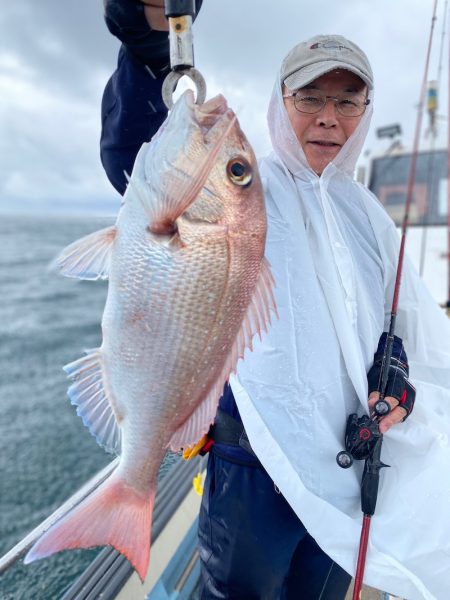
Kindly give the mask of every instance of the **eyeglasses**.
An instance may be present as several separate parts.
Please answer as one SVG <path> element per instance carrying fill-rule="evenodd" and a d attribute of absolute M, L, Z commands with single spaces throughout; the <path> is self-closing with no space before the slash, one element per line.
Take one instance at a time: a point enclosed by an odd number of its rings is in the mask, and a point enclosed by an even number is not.
<path fill-rule="evenodd" d="M 334 101 L 337 110 L 339 114 L 345 117 L 356 117 L 362 115 L 369 104 L 371 100 L 355 94 L 344 94 L 336 96 L 328 96 L 318 90 L 309 91 L 301 89 L 290 93 L 284 94 L 282 98 L 294 98 L 294 106 L 300 112 L 310 114 L 314 114 L 320 112 L 325 106 L 329 100 Z"/>

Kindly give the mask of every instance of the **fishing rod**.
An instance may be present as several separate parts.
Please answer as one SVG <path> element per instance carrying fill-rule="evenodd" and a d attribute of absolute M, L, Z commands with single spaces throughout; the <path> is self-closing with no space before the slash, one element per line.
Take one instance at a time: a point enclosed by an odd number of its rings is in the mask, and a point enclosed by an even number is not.
<path fill-rule="evenodd" d="M 336 458 L 339 465 L 344 468 L 350 467 L 354 459 L 366 459 L 361 484 L 361 507 L 363 514 L 363 519 L 352 600 L 360 600 L 365 568 L 371 518 L 375 512 L 379 483 L 379 471 L 386 466 L 380 459 L 383 436 L 379 430 L 378 422 L 392 410 L 385 398 L 392 355 L 399 297 L 404 258 L 404 251 L 415 178 L 424 103 L 433 35 L 436 16 L 437 0 L 434 0 L 434 5 L 423 80 L 421 89 L 411 163 L 407 187 L 406 199 L 400 246 L 390 319 L 389 329 L 383 353 L 380 380 L 378 388 L 379 398 L 374 407 L 374 413 L 372 417 L 365 415 L 358 419 L 357 415 L 350 415 L 347 425 L 345 445 L 347 451 L 340 452 Z"/>

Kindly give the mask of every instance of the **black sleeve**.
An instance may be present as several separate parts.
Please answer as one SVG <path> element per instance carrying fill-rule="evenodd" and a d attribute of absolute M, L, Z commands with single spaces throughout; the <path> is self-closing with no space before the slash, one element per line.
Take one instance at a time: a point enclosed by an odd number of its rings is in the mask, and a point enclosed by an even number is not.
<path fill-rule="evenodd" d="M 169 41 L 167 32 L 153 31 L 149 26 L 145 17 L 143 4 L 138 0 L 104 0 L 105 12 L 105 22 L 110 32 L 120 40 L 133 55 L 143 63 L 148 65 L 157 70 L 164 70 L 169 68 Z"/>
<path fill-rule="evenodd" d="M 102 114 L 102 130 L 100 144 L 101 160 L 109 179 L 118 192 L 124 194 L 126 187 L 126 178 L 124 172 L 131 174 L 136 156 L 142 144 L 149 141 L 166 117 L 167 111 L 161 97 L 162 82 L 169 67 L 169 54 L 168 33 L 151 30 L 146 20 L 143 5 L 136 0 L 105 0 L 105 21 L 110 32 L 117 37 L 122 43 L 119 53 L 117 68 L 108 82 L 104 91 L 101 108 Z"/>
<path fill-rule="evenodd" d="M 159 128 L 167 114 L 167 110 L 162 100 L 161 93 L 163 78 L 154 77 L 146 70 L 146 66 L 133 56 L 123 45 L 120 50 L 117 69 L 108 82 L 103 95 L 102 104 L 102 129 L 100 145 L 102 163 L 109 179 L 120 194 L 124 194 L 126 187 L 126 178 L 123 171 L 130 175 L 133 167 L 136 156 L 142 144 L 149 141 Z"/>
<path fill-rule="evenodd" d="M 102 129 L 100 145 L 101 160 L 110 181 L 122 195 L 127 187 L 124 172 L 130 174 L 137 154 L 142 144 L 150 140 L 165 119 L 167 111 L 161 96 L 162 83 L 169 69 L 169 45 L 167 32 L 152 31 L 146 20 L 142 4 L 137 0 L 105 0 L 105 21 L 110 31 L 122 41 L 117 68 L 107 84 L 102 98 Z M 197 13 L 201 5 L 201 0 L 196 0 Z"/>

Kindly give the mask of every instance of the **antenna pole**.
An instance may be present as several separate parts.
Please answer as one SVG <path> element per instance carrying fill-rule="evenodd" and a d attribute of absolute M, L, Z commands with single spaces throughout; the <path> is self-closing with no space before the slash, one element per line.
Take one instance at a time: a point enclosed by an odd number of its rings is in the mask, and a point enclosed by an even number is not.
<path fill-rule="evenodd" d="M 447 299 L 446 303 L 447 313 L 450 314 L 450 95 L 449 95 L 448 102 L 448 147 L 447 154 L 448 158 L 447 169 L 447 272 L 448 276 L 447 295 Z M 449 36 L 449 65 L 448 84 L 449 94 L 450 94 L 450 34 Z"/>

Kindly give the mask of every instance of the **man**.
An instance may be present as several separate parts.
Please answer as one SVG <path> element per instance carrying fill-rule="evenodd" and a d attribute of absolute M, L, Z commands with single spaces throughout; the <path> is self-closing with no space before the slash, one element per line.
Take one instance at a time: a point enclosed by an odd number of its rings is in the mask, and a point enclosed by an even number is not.
<path fill-rule="evenodd" d="M 389 222 L 389 253 L 381 237 L 387 217 L 362 186 L 352 181 L 353 170 L 369 126 L 372 108 L 373 76 L 367 57 L 356 45 L 341 36 L 319 36 L 298 45 L 284 59 L 269 107 L 268 120 L 274 153 L 259 165 L 264 179 L 269 226 L 266 251 L 275 276 L 280 317 L 263 340 L 240 366 L 238 374 L 224 390 L 213 435 L 215 441 L 209 460 L 199 524 L 200 552 L 203 582 L 203 598 L 338 600 L 344 598 L 351 576 L 328 555 L 333 554 L 348 571 L 353 570 L 358 533 L 340 534 L 351 517 L 359 520 L 359 471 L 338 471 L 334 458 L 342 446 L 347 415 L 367 405 L 367 371 L 369 375 L 370 409 L 376 401 L 385 336 L 395 273 L 386 263 L 397 260 L 393 229 Z M 168 70 L 168 45 L 162 0 L 149 0 L 141 4 L 127 0 L 106 1 L 106 18 L 109 29 L 123 41 L 118 69 L 108 83 L 103 100 L 102 160 L 111 181 L 122 194 L 126 186 L 123 171 L 131 172 L 137 149 L 155 133 L 167 114 L 161 99 L 161 84 Z M 406 418 L 413 408 L 413 398 L 404 394 L 408 365 L 401 339 L 396 337 L 388 399 L 393 411 L 379 422 L 383 434 Z"/>

